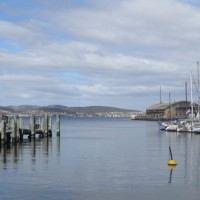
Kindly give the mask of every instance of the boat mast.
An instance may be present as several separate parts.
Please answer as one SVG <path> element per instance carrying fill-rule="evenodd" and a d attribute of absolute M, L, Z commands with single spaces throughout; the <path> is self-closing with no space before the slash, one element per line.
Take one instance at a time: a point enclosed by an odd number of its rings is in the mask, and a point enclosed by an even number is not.
<path fill-rule="evenodd" d="M 160 104 L 162 104 L 161 91 L 161 85 L 160 88 Z"/>
<path fill-rule="evenodd" d="M 188 107 L 187 94 L 187 82 L 185 82 L 185 90 L 186 104 L 186 109 L 185 107 L 187 113 Z M 187 114 L 186 115 L 187 117 Z"/>
<path fill-rule="evenodd" d="M 190 71 L 190 86 L 191 92 L 190 90 L 191 98 L 191 113 L 193 119 L 193 100 L 192 87 L 192 74 Z"/>
<path fill-rule="evenodd" d="M 197 113 L 199 119 L 200 104 L 200 96 L 199 95 L 200 91 L 198 90 L 200 90 L 200 86 L 199 73 L 199 62 L 197 62 L 197 75 L 198 79 L 197 86 L 198 100 L 198 115 Z"/>
<path fill-rule="evenodd" d="M 172 118 L 171 105 L 171 95 L 169 91 L 169 105 L 170 109 L 169 107 L 170 111 L 170 121 Z"/>

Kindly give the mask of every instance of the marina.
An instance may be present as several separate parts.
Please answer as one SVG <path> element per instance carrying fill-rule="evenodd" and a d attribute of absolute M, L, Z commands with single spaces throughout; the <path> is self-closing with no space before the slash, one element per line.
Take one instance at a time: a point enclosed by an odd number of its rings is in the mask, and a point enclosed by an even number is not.
<path fill-rule="evenodd" d="M 186 120 L 177 120 L 165 122 L 159 122 L 158 121 L 160 130 L 170 131 L 179 132 L 183 132 L 196 133 L 200 133 L 200 122 L 198 118 L 195 122 L 195 120 L 188 119 L 184 119 Z"/>
<path fill-rule="evenodd" d="M 161 93 L 161 86 L 160 89 L 160 102 L 156 104 L 152 105 L 146 109 L 146 119 L 150 119 L 158 121 L 160 130 L 179 132 L 200 133 L 200 91 L 199 62 L 197 62 L 197 72 L 194 77 L 193 72 L 190 72 L 189 80 L 190 84 L 190 99 L 188 102 L 188 93 L 187 82 L 185 82 L 185 101 L 183 101 L 171 102 L 171 94 L 169 91 L 169 103 L 164 103 L 162 102 Z"/>

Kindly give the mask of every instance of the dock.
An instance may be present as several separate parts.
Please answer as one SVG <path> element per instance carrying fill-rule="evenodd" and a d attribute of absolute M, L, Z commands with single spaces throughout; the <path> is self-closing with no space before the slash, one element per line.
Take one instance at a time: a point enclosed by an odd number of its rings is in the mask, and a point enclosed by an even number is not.
<path fill-rule="evenodd" d="M 27 119 L 26 117 L 26 122 L 29 120 L 28 128 L 26 123 L 25 125 L 25 120 L 24 118 L 17 115 L 15 115 L 11 117 L 6 116 L 2 116 L 2 119 L 0 125 L 0 144 L 8 144 L 12 143 L 15 144 L 23 141 L 25 137 L 29 140 L 35 140 L 35 138 L 53 137 L 52 136 L 52 118 L 47 114 L 43 115 L 45 116 L 38 116 L 32 115 Z M 56 114 L 56 132 L 57 136 L 60 136 L 60 116 Z"/>

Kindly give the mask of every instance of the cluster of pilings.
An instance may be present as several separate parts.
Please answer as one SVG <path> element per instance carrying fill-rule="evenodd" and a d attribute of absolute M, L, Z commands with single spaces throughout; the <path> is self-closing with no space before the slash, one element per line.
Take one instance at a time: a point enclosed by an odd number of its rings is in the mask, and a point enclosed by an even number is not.
<path fill-rule="evenodd" d="M 27 135 L 29 140 L 34 139 L 35 139 L 37 134 L 39 138 L 48 137 L 52 137 L 52 118 L 48 117 L 50 116 L 46 114 L 42 117 L 36 117 L 35 115 L 31 115 L 31 116 L 29 120 L 29 126 L 28 128 L 24 126 L 24 120 L 23 118 L 16 115 L 10 119 L 2 120 L 0 126 L 0 144 L 7 144 L 11 142 L 15 143 L 24 141 L 23 140 L 25 135 Z M 60 136 L 60 117 L 58 114 L 56 117 L 56 130 L 57 136 Z"/>

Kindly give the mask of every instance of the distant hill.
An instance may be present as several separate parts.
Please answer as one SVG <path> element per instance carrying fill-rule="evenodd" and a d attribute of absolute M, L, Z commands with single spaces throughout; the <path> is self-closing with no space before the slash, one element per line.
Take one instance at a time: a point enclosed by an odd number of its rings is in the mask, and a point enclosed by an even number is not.
<path fill-rule="evenodd" d="M 86 107 L 71 107 L 70 110 L 76 112 L 91 113 L 106 112 L 138 112 L 135 110 L 131 110 L 119 108 L 114 107 L 102 106 L 90 106 Z"/>
<path fill-rule="evenodd" d="M 104 112 L 104 113 L 107 112 L 141 112 L 138 110 L 134 110 L 118 108 L 114 107 L 102 106 L 97 106 L 79 107 L 69 107 L 61 105 L 51 105 L 45 106 L 27 105 L 12 106 L 14 105 L 10 106 L 4 106 L 6 107 L 0 106 L 0 111 L 2 112 L 17 113 L 21 113 L 40 112 L 52 112 L 50 113 L 58 112 L 75 114 L 76 113 L 86 113 L 90 114 Z"/>
<path fill-rule="evenodd" d="M 12 112 L 30 112 L 38 109 L 39 107 L 38 106 L 30 105 L 22 105 L 18 106 L 11 106 L 1 107 L 0 109 L 3 110 L 1 109 L 5 108 L 11 111 Z"/>

